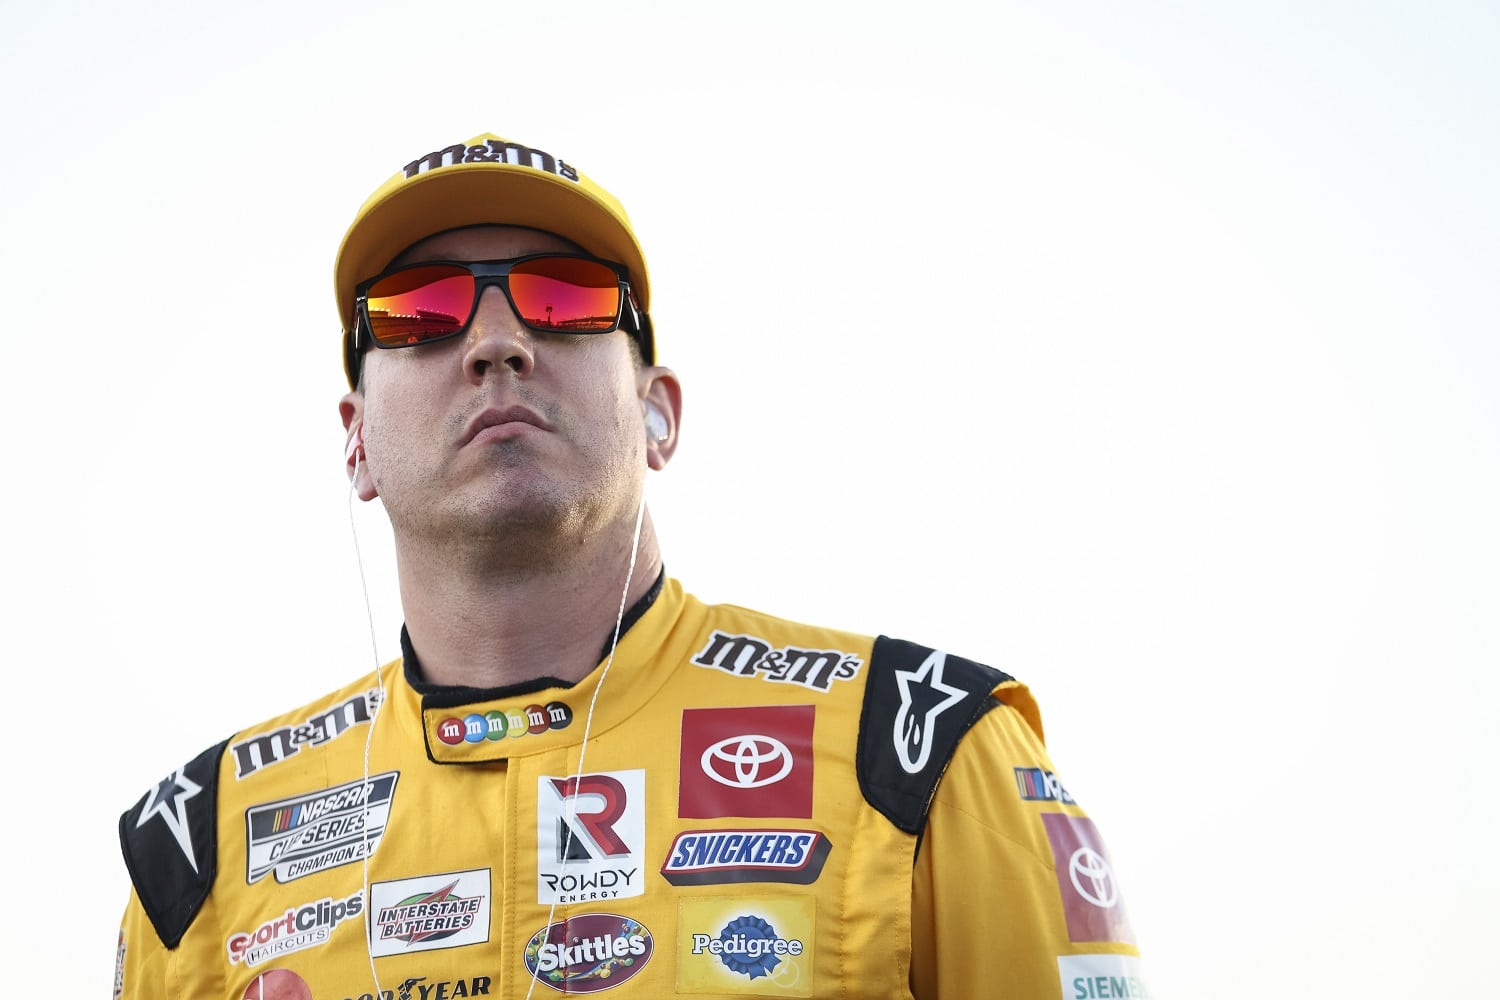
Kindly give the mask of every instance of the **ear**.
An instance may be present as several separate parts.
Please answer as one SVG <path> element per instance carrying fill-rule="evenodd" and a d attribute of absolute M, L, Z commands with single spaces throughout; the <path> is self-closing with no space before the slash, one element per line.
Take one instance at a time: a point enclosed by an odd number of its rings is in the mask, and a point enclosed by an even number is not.
<path fill-rule="evenodd" d="M 354 483 L 356 492 L 362 500 L 369 501 L 379 495 L 370 471 L 363 436 L 363 396 L 357 389 L 344 395 L 339 402 L 340 415 L 347 434 L 345 455 L 346 473 Z"/>
<path fill-rule="evenodd" d="M 644 419 L 646 403 L 650 403 L 661 416 L 665 426 L 660 434 L 646 434 L 648 467 L 655 471 L 663 470 L 675 452 L 678 441 L 682 409 L 682 400 L 680 384 L 675 374 L 669 369 L 662 366 L 645 366 L 638 373 L 638 392 L 641 399 Z"/>

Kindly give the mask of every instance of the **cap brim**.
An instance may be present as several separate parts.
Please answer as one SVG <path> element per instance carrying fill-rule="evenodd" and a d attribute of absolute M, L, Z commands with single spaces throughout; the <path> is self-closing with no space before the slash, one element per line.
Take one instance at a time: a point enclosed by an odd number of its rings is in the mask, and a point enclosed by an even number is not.
<path fill-rule="evenodd" d="M 354 328 L 354 286 L 384 270 L 398 254 L 423 238 L 448 230 L 476 224 L 517 225 L 551 232 L 574 242 L 590 254 L 625 265 L 640 310 L 649 311 L 649 284 L 643 252 L 632 232 L 605 204 L 577 182 L 525 166 L 505 164 L 466 164 L 463 169 L 436 169 L 405 182 L 380 201 L 366 207 L 347 233 L 338 253 L 335 273 L 337 302 L 346 334 Z"/>

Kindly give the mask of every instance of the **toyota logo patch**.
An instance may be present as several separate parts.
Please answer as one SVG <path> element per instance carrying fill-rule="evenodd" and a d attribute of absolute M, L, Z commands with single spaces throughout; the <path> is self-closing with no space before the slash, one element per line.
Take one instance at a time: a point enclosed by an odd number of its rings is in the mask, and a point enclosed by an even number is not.
<path fill-rule="evenodd" d="M 703 751 L 700 762 L 704 773 L 711 779 L 731 788 L 758 788 L 779 782 L 791 772 L 793 764 L 792 755 L 784 743 L 772 737 L 760 734 L 724 738 Z"/>
<path fill-rule="evenodd" d="M 742 817 L 812 817 L 813 741 L 814 708 L 812 704 L 739 708 L 684 709 L 679 767 L 679 816 L 687 818 Z"/>

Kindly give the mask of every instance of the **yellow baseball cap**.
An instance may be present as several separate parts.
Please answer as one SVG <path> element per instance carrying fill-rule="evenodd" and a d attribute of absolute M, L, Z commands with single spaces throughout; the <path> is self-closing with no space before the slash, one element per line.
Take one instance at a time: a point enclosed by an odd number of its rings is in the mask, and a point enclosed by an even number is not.
<path fill-rule="evenodd" d="M 335 261 L 335 291 L 343 332 L 345 369 L 352 387 L 358 362 L 354 344 L 356 284 L 383 271 L 397 254 L 423 238 L 454 228 L 487 223 L 523 226 L 548 231 L 573 241 L 590 254 L 625 265 L 639 312 L 649 313 L 649 283 L 644 254 L 620 201 L 560 158 L 488 132 L 413 159 L 377 189 L 360 208 L 344 236 Z M 643 322 L 642 346 L 646 363 L 655 364 L 654 344 L 648 319 Z"/>

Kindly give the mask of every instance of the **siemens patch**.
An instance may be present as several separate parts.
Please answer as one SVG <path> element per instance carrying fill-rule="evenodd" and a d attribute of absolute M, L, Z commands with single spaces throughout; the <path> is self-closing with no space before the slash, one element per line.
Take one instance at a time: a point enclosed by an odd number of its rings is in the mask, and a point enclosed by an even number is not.
<path fill-rule="evenodd" d="M 1063 1000 L 1151 1000 L 1152 994 L 1142 971 L 1140 958 L 1122 954 L 1096 953 L 1076 955 L 1059 956 L 1058 961 Z"/>

